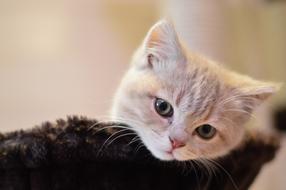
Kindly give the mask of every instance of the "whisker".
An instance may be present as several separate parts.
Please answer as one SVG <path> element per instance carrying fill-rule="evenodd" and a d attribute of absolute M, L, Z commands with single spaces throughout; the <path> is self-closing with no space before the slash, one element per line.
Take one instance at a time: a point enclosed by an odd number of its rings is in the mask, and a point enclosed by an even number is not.
<path fill-rule="evenodd" d="M 116 117 L 112 116 L 100 116 L 104 119 L 110 120 L 116 122 L 121 122 L 136 125 L 140 125 L 144 124 L 136 120 L 133 120 L 129 118 L 128 119 L 126 118 L 121 117 L 117 116 Z"/>
<path fill-rule="evenodd" d="M 129 129 L 123 129 L 121 130 L 116 132 L 109 136 L 104 142 L 100 148 L 97 155 L 99 155 L 102 151 L 105 145 L 111 138 L 117 134 L 123 132 L 124 131 L 131 130 Z"/>
<path fill-rule="evenodd" d="M 211 170 L 209 165 L 202 159 L 201 158 L 197 160 L 199 164 L 200 163 L 202 167 L 203 165 L 203 168 L 207 169 L 205 170 L 207 175 L 211 177 L 212 175 L 212 170 Z"/>
<path fill-rule="evenodd" d="M 123 129 L 134 130 L 128 127 L 116 126 L 107 126 L 105 127 L 100 128 L 93 132 L 93 135 L 97 133 L 102 131 L 103 130 L 108 129 L 112 129 L 116 128 Z"/>
<path fill-rule="evenodd" d="M 198 188 L 200 190 L 201 188 L 200 184 L 200 180 L 198 176 L 197 170 L 192 161 L 187 162 L 191 164 L 191 168 L 194 170 L 195 176 L 197 182 Z"/>
<path fill-rule="evenodd" d="M 238 187 L 231 175 L 222 165 L 217 162 L 213 160 L 207 159 L 207 160 L 217 166 L 223 171 L 225 171 L 223 172 L 227 175 L 235 189 L 238 190 L 240 189 Z"/>
<path fill-rule="evenodd" d="M 137 148 L 135 150 L 135 154 L 137 154 L 140 149 L 141 148 L 145 146 L 142 142 L 138 145 L 137 144 Z"/>
<path fill-rule="evenodd" d="M 141 140 L 139 136 L 135 136 L 127 145 L 131 145 L 133 143 L 137 142 L 137 141 Z"/>
<path fill-rule="evenodd" d="M 106 149 L 109 145 L 113 144 L 111 143 L 118 139 L 122 137 L 132 135 L 136 135 L 136 133 L 132 132 L 133 133 L 128 133 L 120 135 L 111 140 L 106 146 Z"/>
<path fill-rule="evenodd" d="M 96 122 L 90 126 L 89 125 L 88 130 L 93 130 L 96 125 L 104 124 L 106 126 L 116 126 L 127 127 L 129 126 L 123 123 L 117 122 L 107 122 L 99 121 L 97 122 Z"/>

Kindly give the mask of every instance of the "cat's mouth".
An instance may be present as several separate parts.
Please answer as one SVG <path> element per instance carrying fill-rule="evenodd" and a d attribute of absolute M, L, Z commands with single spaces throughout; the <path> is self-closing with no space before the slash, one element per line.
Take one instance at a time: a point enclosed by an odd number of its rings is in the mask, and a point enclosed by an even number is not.
<path fill-rule="evenodd" d="M 177 149 L 171 148 L 171 149 L 163 151 L 163 156 L 164 158 L 162 159 L 167 160 L 175 160 L 180 161 L 187 160 L 181 156 L 183 155 L 181 155 L 179 150 Z"/>
<path fill-rule="evenodd" d="M 170 151 L 166 151 L 167 154 L 173 155 L 173 150 L 168 150 Z"/>
<path fill-rule="evenodd" d="M 174 150 L 158 149 L 156 151 L 152 151 L 152 154 L 156 157 L 161 160 L 169 161 L 176 160 L 176 158 L 174 156 Z"/>
<path fill-rule="evenodd" d="M 175 160 L 175 158 L 173 154 L 173 150 L 169 151 L 165 151 L 164 154 L 164 160 Z"/>
<path fill-rule="evenodd" d="M 170 160 L 185 161 L 190 159 L 189 157 L 189 159 L 180 154 L 180 152 L 176 149 L 172 149 L 168 151 L 165 151 L 166 156 L 167 154 L 167 159 L 164 160 Z"/>
<path fill-rule="evenodd" d="M 170 151 L 165 151 L 164 161 L 165 160 L 171 160 L 169 161 L 173 160 L 180 161 L 185 161 L 186 159 L 181 157 L 180 154 L 176 153 L 175 149 L 174 149 Z"/>

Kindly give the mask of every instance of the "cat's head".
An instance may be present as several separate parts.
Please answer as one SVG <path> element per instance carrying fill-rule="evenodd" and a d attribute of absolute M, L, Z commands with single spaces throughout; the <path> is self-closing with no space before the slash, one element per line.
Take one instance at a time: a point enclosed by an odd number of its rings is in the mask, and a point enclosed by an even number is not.
<path fill-rule="evenodd" d="M 155 157 L 164 160 L 187 160 L 201 158 L 212 158 L 224 155 L 237 145 L 241 140 L 245 131 L 243 124 L 248 121 L 254 109 L 276 91 L 276 86 L 269 83 L 261 82 L 225 69 L 209 60 L 187 51 L 181 44 L 171 23 L 164 20 L 153 25 L 133 59 L 131 67 L 124 77 L 115 97 L 113 108 L 113 117 L 132 126 L 143 142 Z"/>

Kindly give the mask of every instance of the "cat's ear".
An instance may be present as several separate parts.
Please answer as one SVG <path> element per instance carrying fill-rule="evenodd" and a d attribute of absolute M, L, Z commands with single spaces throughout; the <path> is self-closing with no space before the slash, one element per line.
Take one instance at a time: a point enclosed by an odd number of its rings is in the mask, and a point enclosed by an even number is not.
<path fill-rule="evenodd" d="M 229 78 L 229 83 L 230 81 L 232 86 L 239 94 L 235 93 L 230 96 L 235 97 L 237 97 L 235 99 L 239 100 L 241 109 L 247 113 L 252 113 L 259 105 L 265 101 L 279 90 L 281 86 L 281 84 L 268 82 L 264 82 L 253 79 L 249 77 L 236 74 L 234 74 L 230 80 Z"/>
<path fill-rule="evenodd" d="M 280 88 L 278 84 L 262 82 L 258 81 L 257 80 L 256 84 L 252 84 L 248 86 L 244 87 L 241 88 L 242 94 L 242 102 L 244 105 L 244 109 L 246 109 L 245 111 L 251 112 L 262 103 L 265 101 L 277 92 L 279 89 Z"/>
<path fill-rule="evenodd" d="M 172 23 L 168 20 L 161 20 L 158 22 L 153 26 L 151 28 L 147 34 L 143 42 L 143 49 L 147 64 L 152 67 L 155 62 L 160 62 L 169 61 L 177 63 L 182 62 L 183 61 L 178 61 L 184 59 L 183 51 L 181 46 L 176 32 Z"/>

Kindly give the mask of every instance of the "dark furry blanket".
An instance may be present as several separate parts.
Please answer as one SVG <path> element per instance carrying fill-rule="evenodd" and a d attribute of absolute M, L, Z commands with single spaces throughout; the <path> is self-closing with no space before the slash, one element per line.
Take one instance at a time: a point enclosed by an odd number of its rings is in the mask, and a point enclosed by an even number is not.
<path fill-rule="evenodd" d="M 273 136 L 262 134 L 248 134 L 243 145 L 226 157 L 217 160 L 212 164 L 217 167 L 214 171 L 208 170 L 195 162 L 161 162 L 154 158 L 138 141 L 130 143 L 135 136 L 123 136 L 130 132 L 126 131 L 112 136 L 104 129 L 108 126 L 117 124 L 111 123 L 96 123 L 97 121 L 84 118 L 72 117 L 65 120 L 58 120 L 55 124 L 47 123 L 29 130 L 0 134 L 0 190 L 7 190 L 127 190 L 179 190 L 202 189 L 248 189 L 263 165 L 274 158 L 275 153 L 279 145 L 279 141 Z"/>

